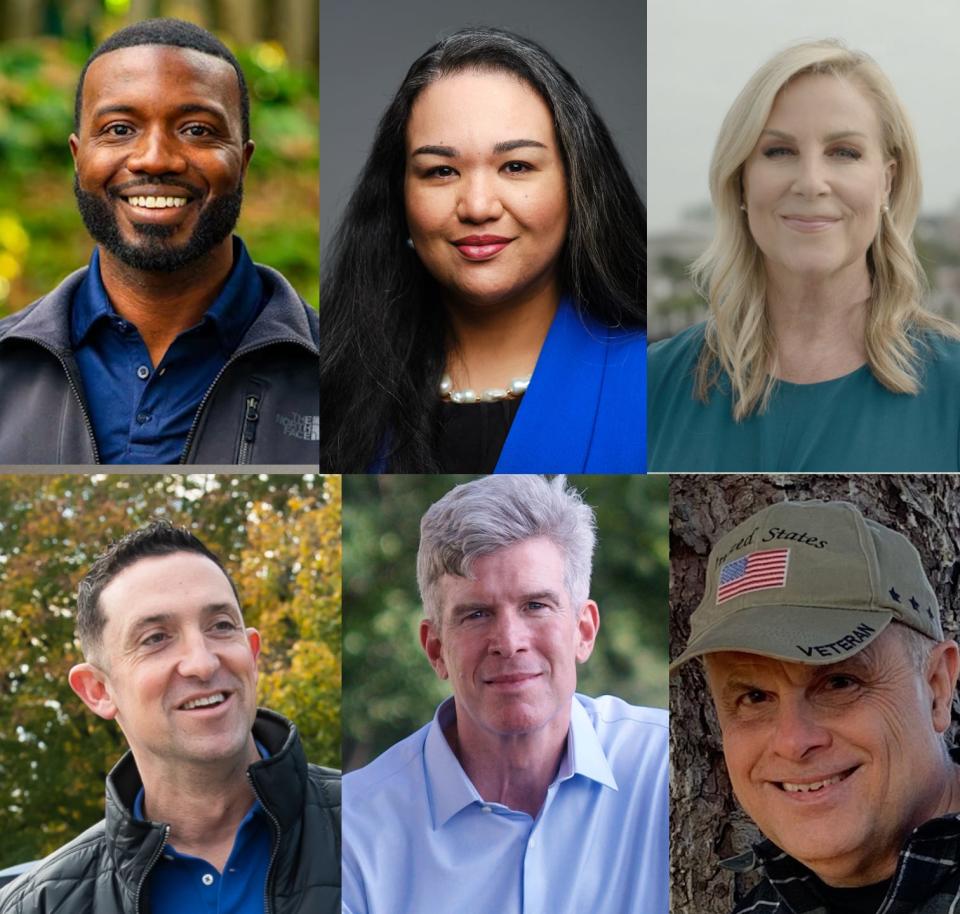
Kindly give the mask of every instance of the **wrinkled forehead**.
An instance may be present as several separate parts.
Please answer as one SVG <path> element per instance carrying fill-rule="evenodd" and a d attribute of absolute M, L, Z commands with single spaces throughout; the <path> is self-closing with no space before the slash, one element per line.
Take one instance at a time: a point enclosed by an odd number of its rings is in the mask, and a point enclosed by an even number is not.
<path fill-rule="evenodd" d="M 759 683 L 777 680 L 797 684 L 801 684 L 840 672 L 865 675 L 873 674 L 879 669 L 896 667 L 903 659 L 903 650 L 895 629 L 887 629 L 875 640 L 859 651 L 847 655 L 833 663 L 825 664 L 807 663 L 743 651 L 719 651 L 707 653 L 701 657 L 707 680 L 715 694 L 732 683 Z"/>
<path fill-rule="evenodd" d="M 561 597 L 566 596 L 565 561 L 562 550 L 548 537 L 539 536 L 522 540 L 500 548 L 473 556 L 465 561 L 462 575 L 446 572 L 440 575 L 437 582 L 442 605 L 446 606 L 449 601 L 467 599 L 508 600 L 539 592 L 551 592 Z"/>

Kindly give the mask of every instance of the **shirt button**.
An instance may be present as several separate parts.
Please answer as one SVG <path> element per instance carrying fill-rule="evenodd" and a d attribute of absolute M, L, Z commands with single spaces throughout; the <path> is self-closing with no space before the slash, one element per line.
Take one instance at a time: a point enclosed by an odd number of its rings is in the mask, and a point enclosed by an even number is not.
<path fill-rule="evenodd" d="M 137 376 L 142 380 L 146 380 L 149 376 L 150 372 L 149 368 L 145 365 L 140 365 L 137 369 Z"/>
<path fill-rule="evenodd" d="M 492 811 L 491 807 L 486 805 L 481 807 L 481 812 L 486 813 L 491 813 Z"/>
<path fill-rule="evenodd" d="M 136 419 L 137 423 L 142 425 L 150 421 L 151 417 L 149 414 L 141 412 L 137 414 Z"/>
<path fill-rule="evenodd" d="M 213 875 L 207 873 L 202 876 L 202 881 L 205 886 L 209 886 L 213 884 L 214 879 Z"/>

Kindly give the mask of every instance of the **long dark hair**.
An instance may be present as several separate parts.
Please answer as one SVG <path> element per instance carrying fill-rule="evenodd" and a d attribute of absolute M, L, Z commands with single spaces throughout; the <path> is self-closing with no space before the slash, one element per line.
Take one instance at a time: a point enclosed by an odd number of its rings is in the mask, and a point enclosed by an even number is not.
<path fill-rule="evenodd" d="M 405 131 L 414 101 L 426 85 L 466 69 L 511 71 L 535 89 L 550 108 L 565 168 L 570 215 L 567 238 L 559 263 L 560 286 L 577 307 L 608 326 L 645 329 L 645 210 L 604 123 L 572 76 L 538 44 L 503 30 L 468 27 L 440 41 L 414 62 L 379 124 L 370 153 L 330 249 L 321 290 L 321 469 L 331 472 L 364 472 L 380 458 L 391 472 L 436 472 L 435 448 L 438 430 L 438 388 L 445 364 L 445 319 L 436 283 L 405 243 L 408 236 L 404 205 Z"/>

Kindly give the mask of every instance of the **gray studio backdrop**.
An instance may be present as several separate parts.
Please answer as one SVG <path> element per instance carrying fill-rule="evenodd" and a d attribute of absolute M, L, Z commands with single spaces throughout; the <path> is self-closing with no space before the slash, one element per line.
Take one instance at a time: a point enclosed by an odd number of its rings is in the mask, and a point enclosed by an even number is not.
<path fill-rule="evenodd" d="M 324 253 L 370 147 L 375 127 L 411 63 L 440 37 L 463 26 L 484 25 L 509 29 L 540 43 L 576 78 L 605 121 L 642 197 L 646 199 L 646 0 L 531 0 L 400 0 L 320 0 L 320 135 L 321 249 Z"/>

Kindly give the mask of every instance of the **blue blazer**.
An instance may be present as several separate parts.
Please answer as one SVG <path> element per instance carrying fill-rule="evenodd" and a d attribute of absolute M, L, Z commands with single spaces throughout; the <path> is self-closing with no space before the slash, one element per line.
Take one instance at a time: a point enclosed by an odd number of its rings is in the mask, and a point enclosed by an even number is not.
<path fill-rule="evenodd" d="M 646 468 L 646 343 L 643 332 L 608 328 L 586 315 L 581 316 L 566 298 L 560 304 L 536 364 L 535 371 L 511 427 L 495 469 L 499 473 L 644 473 Z"/>
<path fill-rule="evenodd" d="M 611 474 L 646 472 L 646 339 L 644 333 L 606 327 L 587 315 L 580 316 L 569 300 L 562 299 L 542 348 L 532 378 L 514 419 L 495 468 L 496 473 L 586 473 Z M 385 473 L 386 457 L 384 453 L 367 472 Z"/>

